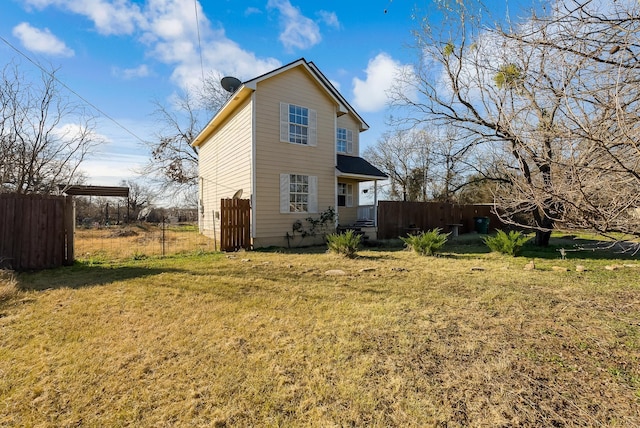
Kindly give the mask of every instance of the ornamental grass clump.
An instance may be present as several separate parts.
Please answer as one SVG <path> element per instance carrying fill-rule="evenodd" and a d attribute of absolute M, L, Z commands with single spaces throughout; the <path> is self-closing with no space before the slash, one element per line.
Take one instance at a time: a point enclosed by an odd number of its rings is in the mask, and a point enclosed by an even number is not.
<path fill-rule="evenodd" d="M 449 234 L 441 233 L 441 229 L 436 228 L 420 233 L 421 234 L 410 235 L 401 238 L 407 248 L 409 248 L 421 255 L 430 256 L 440 251 L 447 241 Z"/>
<path fill-rule="evenodd" d="M 356 233 L 352 230 L 347 230 L 346 232 L 327 235 L 327 242 L 329 251 L 335 253 L 351 258 L 355 256 L 359 248 L 361 241 L 361 235 Z"/>
<path fill-rule="evenodd" d="M 510 231 L 508 234 L 502 230 L 498 230 L 495 236 L 488 236 L 483 239 L 484 242 L 492 252 L 497 252 L 513 256 L 517 256 L 520 252 L 523 246 L 530 238 L 517 231 Z"/>
<path fill-rule="evenodd" d="M 19 288 L 13 272 L 6 270 L 0 269 L 0 303 L 11 299 L 15 297 L 18 293 Z"/>

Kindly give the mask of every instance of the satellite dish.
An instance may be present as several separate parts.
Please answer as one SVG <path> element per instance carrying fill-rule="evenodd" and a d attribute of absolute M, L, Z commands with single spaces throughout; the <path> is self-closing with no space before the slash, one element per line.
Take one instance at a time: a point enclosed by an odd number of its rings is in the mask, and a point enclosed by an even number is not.
<path fill-rule="evenodd" d="M 243 189 L 238 189 L 240 190 L 236 191 L 232 197 L 232 199 L 240 199 L 241 195 L 242 197 Z"/>
<path fill-rule="evenodd" d="M 231 93 L 235 92 L 236 88 L 237 90 L 241 84 L 241 81 L 235 77 L 227 76 L 228 77 L 223 77 L 221 80 L 221 86 L 227 91 Z"/>

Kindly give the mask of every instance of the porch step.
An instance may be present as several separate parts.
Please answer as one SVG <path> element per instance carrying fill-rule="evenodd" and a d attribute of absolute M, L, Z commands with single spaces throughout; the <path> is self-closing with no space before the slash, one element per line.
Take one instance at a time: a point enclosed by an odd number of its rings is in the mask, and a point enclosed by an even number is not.
<path fill-rule="evenodd" d="M 355 227 L 375 227 L 375 225 L 374 220 L 364 219 L 360 219 L 362 220 L 357 220 L 354 224 Z"/>

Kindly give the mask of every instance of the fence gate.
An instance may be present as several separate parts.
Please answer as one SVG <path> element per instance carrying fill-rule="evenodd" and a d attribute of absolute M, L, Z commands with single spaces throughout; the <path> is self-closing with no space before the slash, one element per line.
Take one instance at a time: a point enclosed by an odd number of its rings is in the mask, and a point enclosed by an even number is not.
<path fill-rule="evenodd" d="M 221 209 L 220 214 L 221 228 L 221 235 L 220 239 L 222 251 L 236 251 L 240 249 L 249 249 L 251 245 L 250 230 L 250 199 L 221 199 Z"/>
<path fill-rule="evenodd" d="M 36 194 L 25 195 L 0 193 L 0 268 L 10 268 L 16 270 L 44 269 L 73 264 L 74 258 L 74 246 L 73 237 L 74 221 L 73 202 L 71 197 L 42 195 Z"/>

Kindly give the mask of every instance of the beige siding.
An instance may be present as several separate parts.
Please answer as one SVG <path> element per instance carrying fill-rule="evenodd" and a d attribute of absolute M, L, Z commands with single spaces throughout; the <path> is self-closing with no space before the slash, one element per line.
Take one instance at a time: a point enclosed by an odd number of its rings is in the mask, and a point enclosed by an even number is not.
<path fill-rule="evenodd" d="M 355 120 L 351 114 L 347 114 L 340 116 L 337 120 L 337 128 L 344 128 L 352 130 L 353 134 L 353 152 L 347 154 L 355 156 L 359 156 L 359 126 L 360 122 Z"/>
<path fill-rule="evenodd" d="M 200 218 L 200 230 L 206 235 L 213 237 L 215 223 L 215 236 L 220 239 L 219 218 L 214 220 L 214 212 L 220 212 L 220 198 L 231 198 L 237 190 L 242 189 L 242 198 L 247 199 L 251 197 L 252 135 L 251 129 L 252 115 L 252 105 L 250 96 L 230 117 L 200 148 L 199 155 L 200 196 L 204 209 Z"/>
<path fill-rule="evenodd" d="M 317 217 L 319 213 L 280 213 L 280 174 L 286 173 L 316 176 L 318 180 L 318 211 L 321 212 L 336 205 L 335 151 L 336 105 L 302 68 L 295 68 L 258 83 L 255 95 L 256 157 L 256 193 L 254 201 L 255 225 L 255 245 L 287 245 L 286 233 L 292 231 L 292 224 L 298 219 L 305 223 L 304 219 L 310 216 Z M 295 104 L 317 111 L 317 147 L 280 142 L 280 102 Z"/>

